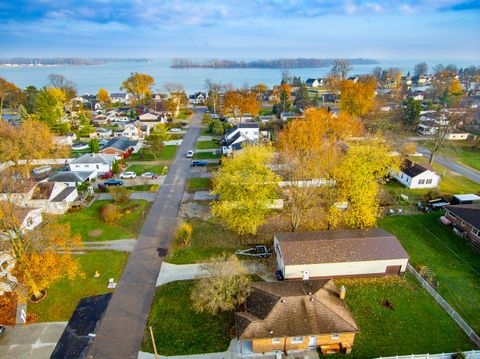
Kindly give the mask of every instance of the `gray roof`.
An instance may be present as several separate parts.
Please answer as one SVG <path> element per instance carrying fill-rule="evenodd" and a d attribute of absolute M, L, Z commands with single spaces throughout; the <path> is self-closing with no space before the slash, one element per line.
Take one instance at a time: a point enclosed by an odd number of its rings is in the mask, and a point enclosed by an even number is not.
<path fill-rule="evenodd" d="M 384 230 L 379 228 L 374 229 L 352 230 L 343 230 L 308 232 L 300 232 L 278 233 L 274 235 L 278 242 L 286 265 L 295 265 L 308 264 L 370 261 L 392 259 L 409 259 L 408 255 L 396 237 Z"/>
<path fill-rule="evenodd" d="M 51 200 L 53 202 L 60 202 L 62 201 L 69 196 L 72 192 L 76 191 L 76 187 L 67 187 L 61 191 L 58 195 Z"/>
<path fill-rule="evenodd" d="M 81 183 L 88 179 L 89 177 L 93 172 L 91 171 L 87 172 L 87 171 L 76 172 L 78 171 L 73 172 L 69 171 L 61 171 L 48 178 L 49 183 L 50 182 L 76 182 Z"/>
<path fill-rule="evenodd" d="M 464 204 L 460 205 L 447 205 L 443 207 L 453 213 L 469 224 L 478 229 L 480 229 L 480 204 Z"/>
<path fill-rule="evenodd" d="M 109 161 L 107 155 L 103 154 L 93 153 L 89 153 L 81 156 L 71 161 L 70 164 L 99 164 L 97 163 L 105 164 L 109 164 L 113 161 Z"/>
<path fill-rule="evenodd" d="M 401 167 L 401 171 L 410 177 L 413 178 L 427 171 L 431 171 L 434 172 L 434 171 L 433 167 L 429 164 L 423 164 L 421 165 L 412 161 L 408 159 L 403 162 L 403 163 Z"/>
<path fill-rule="evenodd" d="M 103 150 L 108 148 L 112 148 L 117 149 L 122 151 L 126 151 L 131 147 L 135 146 L 138 142 L 139 141 L 132 141 L 125 137 L 117 137 L 108 141 L 108 143 L 104 146 Z"/>

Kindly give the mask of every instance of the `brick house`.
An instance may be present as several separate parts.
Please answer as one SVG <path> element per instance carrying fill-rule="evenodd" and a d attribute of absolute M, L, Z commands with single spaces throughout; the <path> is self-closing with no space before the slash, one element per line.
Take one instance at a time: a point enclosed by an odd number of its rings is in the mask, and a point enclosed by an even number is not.
<path fill-rule="evenodd" d="M 264 282 L 252 283 L 252 290 L 245 303 L 244 310 L 236 313 L 236 327 L 240 348 L 242 354 L 280 351 L 305 350 L 309 348 L 319 348 L 322 354 L 335 353 L 339 352 L 350 353 L 354 341 L 355 335 L 359 330 L 350 312 L 335 285 L 334 280 L 314 280 L 310 281 Z"/>
<path fill-rule="evenodd" d="M 105 154 L 110 154 L 114 155 L 119 159 L 123 158 L 127 154 L 138 151 L 139 145 L 139 141 L 133 141 L 125 137 L 115 137 L 107 142 L 99 152 Z"/>
<path fill-rule="evenodd" d="M 446 219 L 452 223 L 458 234 L 465 236 L 471 241 L 472 245 L 478 249 L 480 249 L 480 204 L 463 204 L 459 205 L 448 205 L 444 206 Z"/>

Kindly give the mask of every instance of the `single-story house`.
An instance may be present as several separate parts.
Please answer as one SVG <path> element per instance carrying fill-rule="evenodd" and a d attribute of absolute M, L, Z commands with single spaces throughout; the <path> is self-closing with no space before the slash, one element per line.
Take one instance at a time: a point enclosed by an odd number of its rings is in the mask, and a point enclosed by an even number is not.
<path fill-rule="evenodd" d="M 453 224 L 456 231 L 459 235 L 466 237 L 471 241 L 472 245 L 478 249 L 480 249 L 480 204 L 463 204 L 459 205 L 448 205 L 444 206 L 445 210 L 445 218 Z"/>
<path fill-rule="evenodd" d="M 226 147 L 230 150 L 236 150 L 240 149 L 243 143 L 254 143 L 258 141 L 260 136 L 259 125 L 256 123 L 240 123 L 228 130 L 225 134 L 222 140 L 222 145 Z"/>
<path fill-rule="evenodd" d="M 69 187 L 76 187 L 80 184 L 89 181 L 94 180 L 98 175 L 96 170 L 91 171 L 60 171 L 52 176 L 48 177 L 47 182 L 58 182 L 63 183 Z"/>
<path fill-rule="evenodd" d="M 189 102 L 191 105 L 200 104 L 204 104 L 207 96 L 205 92 L 197 92 L 188 96 Z"/>
<path fill-rule="evenodd" d="M 32 230 L 40 224 L 43 220 L 40 208 L 29 208 L 17 206 L 18 205 L 5 201 L 0 201 L 0 208 L 2 212 L 7 214 L 6 218 L 5 216 L 6 221 L 4 224 L 6 228 L 1 228 L 4 230 L 10 230 L 16 227 L 22 232 Z M 10 218 L 10 214 L 12 215 Z"/>
<path fill-rule="evenodd" d="M 436 121 L 432 120 L 426 120 L 420 122 L 417 127 L 417 132 L 422 135 L 433 135 L 443 126 Z"/>
<path fill-rule="evenodd" d="M 352 348 L 355 336 L 359 329 L 344 301 L 345 292 L 343 287 L 341 295 L 333 280 L 319 280 L 252 283 L 252 290 L 245 303 L 243 310 L 236 313 L 236 328 L 241 354 L 260 353 L 278 351 L 286 352 L 311 348 L 319 348 L 322 354 L 337 353 L 337 352 L 350 353 Z"/>
<path fill-rule="evenodd" d="M 347 230 L 304 232 L 278 233 L 274 234 L 274 249 L 276 256 L 277 269 L 281 271 L 285 279 L 332 278 L 336 277 L 402 275 L 406 269 L 409 257 L 397 238 L 383 229 L 376 228 L 361 230 Z"/>
<path fill-rule="evenodd" d="M 89 135 L 91 139 L 92 138 L 102 138 L 100 139 L 108 138 L 112 137 L 112 133 L 113 134 L 111 129 L 99 127 L 100 128 L 96 128 L 94 132 Z"/>
<path fill-rule="evenodd" d="M 473 194 L 463 194 L 459 195 L 454 195 L 452 199 L 451 204 L 467 204 L 480 203 L 480 196 Z"/>
<path fill-rule="evenodd" d="M 322 86 L 323 81 L 321 80 L 323 79 L 310 78 L 305 81 L 305 83 L 306 85 L 312 87 L 318 87 Z"/>
<path fill-rule="evenodd" d="M 398 181 L 408 188 L 412 189 L 425 188 L 437 188 L 440 180 L 440 176 L 435 173 L 433 167 L 429 164 L 418 164 L 408 159 L 403 162 L 401 167 L 400 172 L 392 172 L 393 177 Z"/>
<path fill-rule="evenodd" d="M 96 172 L 95 176 L 97 176 L 107 172 L 112 169 L 112 163 L 116 160 L 116 156 L 113 154 L 93 153 L 89 153 L 81 156 L 73 160 L 68 164 L 71 172 L 89 172 L 94 171 Z"/>
<path fill-rule="evenodd" d="M 108 141 L 107 143 L 99 152 L 103 154 L 111 154 L 115 155 L 119 160 L 129 153 L 138 151 L 140 145 L 138 141 L 133 141 L 125 137 L 117 137 Z"/>

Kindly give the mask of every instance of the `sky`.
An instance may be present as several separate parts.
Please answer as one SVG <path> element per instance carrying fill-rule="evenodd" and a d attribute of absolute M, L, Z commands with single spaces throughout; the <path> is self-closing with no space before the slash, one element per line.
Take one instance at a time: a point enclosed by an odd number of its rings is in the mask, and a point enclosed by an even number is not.
<path fill-rule="evenodd" d="M 221 0 L 157 0 L 0 0 L 0 57 L 136 57 L 159 58 L 183 57 L 198 58 L 227 58 L 364 57 L 380 59 L 480 59 L 480 0 L 339 0 L 335 1 L 313 0 Z"/>

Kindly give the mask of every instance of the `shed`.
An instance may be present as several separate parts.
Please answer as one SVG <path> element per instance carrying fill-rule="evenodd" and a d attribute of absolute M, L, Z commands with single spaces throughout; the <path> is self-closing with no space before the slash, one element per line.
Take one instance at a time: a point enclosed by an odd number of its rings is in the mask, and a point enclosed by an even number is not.
<path fill-rule="evenodd" d="M 374 229 L 280 233 L 274 234 L 274 247 L 277 267 L 282 273 L 285 279 L 332 278 L 337 277 L 366 276 L 401 275 L 405 272 L 409 257 L 397 238 L 383 229 L 376 228 Z"/>

